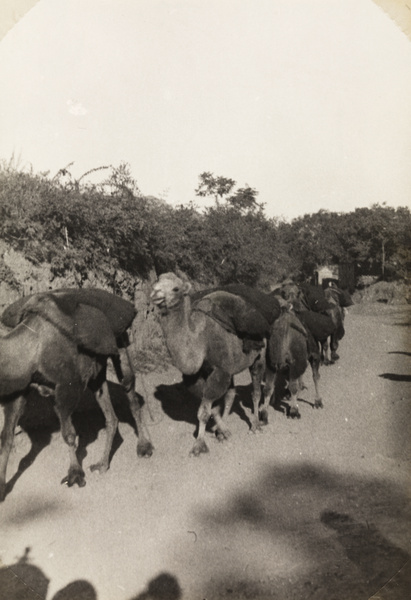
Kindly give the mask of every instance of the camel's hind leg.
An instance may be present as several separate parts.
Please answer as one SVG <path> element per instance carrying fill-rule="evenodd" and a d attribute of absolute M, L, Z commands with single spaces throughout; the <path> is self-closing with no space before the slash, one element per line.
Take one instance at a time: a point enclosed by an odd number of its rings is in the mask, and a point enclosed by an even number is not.
<path fill-rule="evenodd" d="M 319 391 L 319 382 L 320 378 L 319 369 L 320 362 L 319 358 L 311 357 L 310 360 L 313 378 L 315 389 L 315 401 L 314 408 L 323 408 L 323 403 Z"/>
<path fill-rule="evenodd" d="M 224 403 L 223 415 L 221 416 L 219 407 L 218 406 L 212 409 L 212 413 L 216 424 L 217 437 L 219 441 L 223 441 L 228 439 L 231 437 L 231 433 L 225 423 L 225 420 L 230 413 L 235 398 L 236 392 L 234 385 L 232 380 L 230 386 L 230 387 L 225 395 L 223 403 Z"/>
<path fill-rule="evenodd" d="M 259 407 L 261 399 L 261 389 L 265 368 L 265 355 L 261 354 L 250 368 L 250 372 L 252 380 L 252 386 L 253 390 L 252 394 L 253 404 L 253 414 L 251 420 L 251 427 L 250 431 L 254 433 L 261 430 L 261 426 L 259 416 Z"/>
<path fill-rule="evenodd" d="M 95 395 L 98 403 L 104 415 L 106 424 L 105 430 L 106 438 L 103 454 L 100 461 L 90 466 L 90 471 L 98 471 L 101 473 L 105 473 L 109 468 L 109 459 L 114 437 L 118 426 L 118 420 L 112 405 L 109 393 L 107 381 L 103 381 L 102 385 Z"/>
<path fill-rule="evenodd" d="M 77 448 L 76 439 L 76 433 L 71 420 L 71 416 L 82 393 L 81 386 L 71 385 L 67 384 L 57 384 L 55 392 L 55 404 L 54 408 L 60 422 L 62 435 L 65 442 L 69 448 L 70 465 L 69 466 L 68 475 L 60 482 L 71 486 L 76 483 L 81 487 L 86 486 L 85 474 L 78 461 L 76 453 Z"/>
<path fill-rule="evenodd" d="M 1 441 L 0 460 L 0 502 L 5 499 L 6 491 L 6 475 L 8 460 L 13 444 L 14 434 L 15 428 L 24 409 L 26 402 L 25 397 L 21 395 L 12 401 L 8 402 L 3 406 L 4 410 L 4 423 L 2 432 L 0 437 Z"/>
<path fill-rule="evenodd" d="M 288 415 L 291 418 L 300 418 L 301 416 L 299 409 L 298 402 L 298 393 L 300 388 L 299 383 L 299 378 L 293 378 L 290 373 L 290 378 L 288 388 L 290 392 L 290 407 Z"/>
<path fill-rule="evenodd" d="M 332 363 L 336 362 L 339 358 L 339 356 L 337 352 L 339 345 L 339 341 L 336 335 L 334 333 L 330 338 L 331 359 Z"/>
<path fill-rule="evenodd" d="M 123 348 L 120 352 L 120 359 L 113 357 L 113 364 L 120 383 L 126 391 L 131 412 L 137 427 L 138 442 L 137 443 L 137 455 L 140 457 L 150 457 L 153 453 L 154 447 L 150 439 L 149 433 L 143 417 L 142 407 L 135 391 L 135 381 L 136 381 L 133 364 L 127 348 Z"/>
<path fill-rule="evenodd" d="M 212 405 L 215 401 L 220 399 L 227 391 L 231 382 L 231 375 L 216 367 L 206 380 L 202 400 L 197 415 L 199 423 L 198 435 L 190 454 L 198 456 L 202 453 L 208 453 L 208 448 L 205 439 L 206 426 L 213 412 Z"/>
<path fill-rule="evenodd" d="M 326 340 L 321 342 L 321 362 L 326 366 L 333 364 L 333 361 L 330 352 L 330 345 L 327 337 L 327 339 Z"/>
<path fill-rule="evenodd" d="M 276 373 L 270 368 L 266 365 L 265 380 L 265 384 L 263 394 L 263 404 L 260 410 L 260 420 L 263 425 L 268 425 L 268 408 L 270 404 L 271 399 L 273 395 L 275 386 Z"/>

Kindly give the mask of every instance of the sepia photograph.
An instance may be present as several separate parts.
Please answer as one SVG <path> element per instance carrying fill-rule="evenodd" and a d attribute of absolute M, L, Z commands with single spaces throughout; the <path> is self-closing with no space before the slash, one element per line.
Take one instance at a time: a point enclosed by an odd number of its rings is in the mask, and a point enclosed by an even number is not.
<path fill-rule="evenodd" d="M 0 0 L 0 600 L 409 600 L 411 582 L 411 0 Z"/>

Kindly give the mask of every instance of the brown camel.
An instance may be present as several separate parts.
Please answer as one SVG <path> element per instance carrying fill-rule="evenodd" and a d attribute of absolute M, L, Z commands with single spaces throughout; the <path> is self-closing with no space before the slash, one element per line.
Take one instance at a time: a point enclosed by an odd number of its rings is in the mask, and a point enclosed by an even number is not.
<path fill-rule="evenodd" d="M 71 421 L 71 416 L 87 385 L 93 391 L 106 420 L 106 442 L 102 459 L 90 468 L 104 473 L 109 467 L 109 457 L 118 422 L 110 400 L 106 378 L 107 358 L 112 359 L 119 380 L 126 389 L 132 413 L 137 425 L 139 434 L 138 451 L 139 456 L 151 456 L 152 445 L 145 433 L 140 406 L 134 391 L 134 376 L 126 348 L 119 350 L 120 338 L 116 339 L 112 329 L 114 321 L 94 306 L 70 301 L 70 292 L 63 294 L 57 292 L 34 295 L 19 302 L 18 310 L 11 309 L 7 313 L 10 322 L 18 322 L 17 326 L 0 339 L 0 362 L 2 366 L 0 377 L 0 402 L 4 409 L 4 426 L 1 435 L 0 468 L 0 501 L 5 498 L 7 463 L 12 446 L 15 427 L 24 409 L 28 395 L 34 386 L 41 395 L 54 395 L 54 408 L 60 421 L 63 438 L 69 447 L 70 463 L 68 474 L 62 481 L 70 486 L 76 483 L 81 487 L 85 485 L 85 475 L 76 457 L 76 434 Z M 94 290 L 86 297 L 105 301 L 112 295 L 100 290 Z M 118 325 L 116 333 L 121 331 L 127 324 Z M 71 315 L 63 308 L 73 310 Z M 132 305 L 131 319 L 134 314 Z"/>
<path fill-rule="evenodd" d="M 267 349 L 267 363 L 263 404 L 260 411 L 260 417 L 264 423 L 268 423 L 268 407 L 274 391 L 276 377 L 280 373 L 285 376 L 290 394 L 290 406 L 289 417 L 300 417 L 297 399 L 298 392 L 303 388 L 302 377 L 309 363 L 311 364 L 313 378 L 315 389 L 315 408 L 322 408 L 323 404 L 319 392 L 319 373 L 320 355 L 318 345 L 309 330 L 304 327 L 295 314 L 291 311 L 284 309 L 279 318 L 272 324 Z"/>
<path fill-rule="evenodd" d="M 204 439 L 207 422 L 213 415 L 220 439 L 228 438 L 230 433 L 224 423 L 224 418 L 229 414 L 234 398 L 233 376 L 248 368 L 251 374 L 253 387 L 253 415 L 251 421 L 251 431 L 255 432 L 260 428 L 258 408 L 261 397 L 261 384 L 265 368 L 265 341 L 245 349 L 244 342 L 235 332 L 235 327 L 231 328 L 227 312 L 224 324 L 216 316 L 224 310 L 224 306 L 230 305 L 230 314 L 235 314 L 235 320 L 241 322 L 240 314 L 249 314 L 250 307 L 242 298 L 226 292 L 213 292 L 204 297 L 197 303 L 193 304 L 189 294 L 191 285 L 173 273 L 162 274 L 153 286 L 151 298 L 160 310 L 160 322 L 173 363 L 184 375 L 195 375 L 205 369 L 207 373 L 203 389 L 200 407 L 197 414 L 199 423 L 198 436 L 190 453 L 196 456 L 209 450 Z M 224 397 L 225 403 L 222 417 L 218 407 L 213 407 L 214 403 Z M 261 316 L 255 311 L 256 321 Z"/>
<path fill-rule="evenodd" d="M 341 339 L 344 333 L 340 316 L 340 307 L 335 302 L 331 303 L 326 296 L 322 287 L 309 284 L 298 285 L 291 281 L 287 281 L 272 293 L 279 294 L 290 304 L 307 331 L 309 331 L 321 347 L 321 362 L 325 365 L 332 364 L 339 356 L 334 352 L 338 346 L 338 340 Z M 328 338 L 332 339 L 331 347 L 332 347 L 331 359 L 328 358 Z"/>

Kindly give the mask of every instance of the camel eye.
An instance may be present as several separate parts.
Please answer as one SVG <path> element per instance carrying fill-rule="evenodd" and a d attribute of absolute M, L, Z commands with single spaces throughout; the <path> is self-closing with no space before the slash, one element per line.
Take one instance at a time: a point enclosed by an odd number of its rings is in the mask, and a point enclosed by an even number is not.
<path fill-rule="evenodd" d="M 178 287 L 174 287 L 173 290 L 173 292 L 177 292 L 181 289 Z"/>

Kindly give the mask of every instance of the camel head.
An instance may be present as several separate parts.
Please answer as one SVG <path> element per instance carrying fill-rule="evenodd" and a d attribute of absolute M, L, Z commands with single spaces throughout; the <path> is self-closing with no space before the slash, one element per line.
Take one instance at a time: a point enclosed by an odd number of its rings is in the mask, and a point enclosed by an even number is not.
<path fill-rule="evenodd" d="M 152 291 L 150 296 L 153 303 L 161 309 L 169 309 L 178 306 L 181 302 L 184 296 L 188 295 L 191 289 L 191 284 L 171 272 L 160 275 L 159 279 L 153 286 Z"/>
<path fill-rule="evenodd" d="M 306 303 L 304 297 L 304 295 L 300 289 L 297 284 L 290 280 L 286 280 L 281 286 L 279 295 L 290 305 L 296 310 L 299 311 L 307 309 Z"/>

